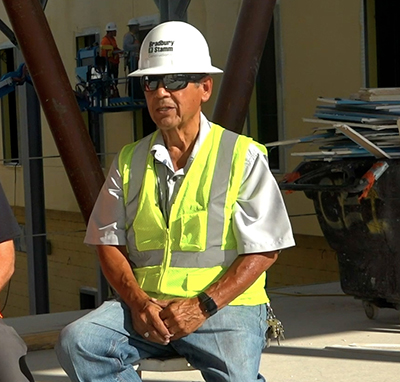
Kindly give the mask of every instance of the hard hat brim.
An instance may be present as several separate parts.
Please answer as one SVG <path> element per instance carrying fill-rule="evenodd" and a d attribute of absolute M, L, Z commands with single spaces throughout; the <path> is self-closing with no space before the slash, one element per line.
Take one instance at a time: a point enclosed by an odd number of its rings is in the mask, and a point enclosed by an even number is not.
<path fill-rule="evenodd" d="M 127 76 L 132 77 L 141 77 L 147 75 L 156 75 L 186 73 L 199 73 L 214 74 L 223 73 L 223 70 L 213 66 L 197 68 L 193 68 L 192 70 L 188 70 L 188 67 L 183 66 L 180 68 L 176 66 L 172 66 L 169 68 L 165 66 L 161 66 L 159 67 L 154 67 L 143 69 L 138 69 L 132 72 Z"/>

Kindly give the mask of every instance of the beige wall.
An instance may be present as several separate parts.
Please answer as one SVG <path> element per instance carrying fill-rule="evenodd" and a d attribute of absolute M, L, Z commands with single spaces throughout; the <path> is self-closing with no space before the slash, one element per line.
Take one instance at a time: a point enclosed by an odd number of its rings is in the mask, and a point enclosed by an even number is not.
<path fill-rule="evenodd" d="M 72 86 L 75 84 L 75 42 L 76 36 L 89 32 L 97 32 L 103 37 L 105 24 L 110 21 L 115 21 L 118 26 L 117 41 L 122 47 L 122 37 L 127 30 L 126 23 L 130 18 L 158 14 L 158 10 L 153 1 L 130 0 L 120 1 L 117 8 L 113 3 L 106 2 L 100 6 L 97 0 L 90 0 L 82 1 L 78 0 L 58 1 L 48 1 L 45 14 Z M 188 10 L 189 21 L 199 28 L 209 41 L 210 49 L 215 65 L 224 67 L 241 2 L 237 0 L 208 1 L 200 0 L 192 0 Z M 44 166 L 46 207 L 50 209 L 73 211 L 80 211 L 60 159 L 44 159 Z M 114 154 L 125 144 L 133 141 L 132 112 L 104 114 L 106 164 L 109 165 Z M 59 154 L 44 114 L 42 114 L 43 128 L 43 157 L 53 157 Z M 23 179 L 22 171 L 17 169 L 17 178 L 16 205 L 24 206 Z M 215 92 L 209 104 L 205 105 L 204 112 L 211 118 L 214 103 L 221 77 L 216 75 L 215 82 Z M 0 175 L 5 183 L 11 182 L 10 173 L 0 165 Z M 0 8 L 0 18 L 10 25 L 2 2 Z M 0 34 L 0 45 L 7 42 L 6 37 Z M 120 85 L 120 93 L 124 94 L 124 87 Z M 220 23 L 222 14 L 224 18 L 224 23 Z M 120 73 L 124 73 L 121 64 Z"/>
<path fill-rule="evenodd" d="M 280 4 L 282 47 L 284 131 L 285 139 L 295 138 L 311 134 L 312 124 L 303 122 L 301 118 L 312 118 L 316 105 L 318 96 L 333 97 L 348 97 L 363 86 L 362 59 L 361 55 L 362 39 L 361 17 L 362 13 L 361 6 L 362 2 L 358 0 L 305 0 L 299 1 L 281 0 Z M 314 212 L 312 202 L 305 197 L 301 191 L 286 196 L 286 201 L 290 215 L 300 215 Z M 313 235 L 320 235 L 320 229 L 314 217 L 292 218 L 293 227 L 297 233 Z M 284 172 L 292 172 L 302 159 L 289 156 L 291 151 L 306 151 L 310 149 L 304 143 L 287 150 L 287 165 Z"/>
<path fill-rule="evenodd" d="M 80 309 L 80 287 L 97 288 L 97 256 L 92 248 L 83 244 L 85 225 L 80 213 L 60 211 L 46 210 L 47 234 L 46 238 L 50 246 L 50 252 L 47 257 L 48 271 L 50 312 L 60 312 Z M 16 252 L 16 269 L 9 286 L 0 292 L 0 310 L 6 300 L 7 292 L 9 293 L 6 306 L 3 312 L 6 317 L 29 315 L 29 291 L 27 254 L 23 252 Z M 14 208 L 14 212 L 19 223 L 24 224 L 25 220 L 23 208 Z"/>
<path fill-rule="evenodd" d="M 331 97 L 346 97 L 357 90 L 363 83 L 361 52 L 361 0 L 304 0 L 298 1 L 282 0 L 277 2 L 278 29 L 281 40 L 277 41 L 280 54 L 278 63 L 281 76 L 283 119 L 283 138 L 287 139 L 309 134 L 313 125 L 302 122 L 302 117 L 312 117 L 316 104 L 316 98 L 320 95 Z M 75 37 L 87 31 L 98 31 L 102 37 L 106 22 L 113 20 L 119 27 L 117 39 L 121 46 L 126 23 L 129 18 L 158 14 L 154 1 L 120 1 L 118 8 L 107 3 L 100 6 L 96 0 L 70 0 L 66 1 L 49 1 L 46 10 L 46 15 L 71 83 L 75 84 Z M 201 30 L 208 40 L 214 64 L 224 69 L 241 4 L 241 0 L 192 0 L 188 9 L 188 20 Z M 58 210 L 79 211 L 77 204 L 60 159 L 44 159 L 45 172 L 46 208 Z M 113 155 L 123 145 L 133 139 L 131 112 L 104 114 L 107 165 L 111 160 Z M 289 211 L 293 216 L 313 212 L 313 205 L 300 192 L 286 197 Z M 303 234 L 321 234 L 314 218 L 294 218 L 293 223 L 295 231 Z M 43 114 L 43 153 L 45 157 L 58 155 L 51 132 Z M 22 172 L 17 168 L 17 182 L 16 205 L 24 205 Z M 215 87 L 214 96 L 204 109 L 207 116 L 211 117 L 218 89 L 222 76 L 215 76 Z M 283 169 L 283 173 L 292 171 L 301 160 L 290 156 L 290 148 L 285 155 L 287 163 Z M 15 173 L 0 166 L 0 175 L 5 183 L 13 182 Z M 254 96 L 251 107 L 253 129 L 256 125 Z M 0 4 L 0 17 L 8 23 L 2 4 Z M 296 146 L 293 150 L 299 151 L 308 147 Z M 6 41 L 6 37 L 0 35 L 0 44 Z"/>

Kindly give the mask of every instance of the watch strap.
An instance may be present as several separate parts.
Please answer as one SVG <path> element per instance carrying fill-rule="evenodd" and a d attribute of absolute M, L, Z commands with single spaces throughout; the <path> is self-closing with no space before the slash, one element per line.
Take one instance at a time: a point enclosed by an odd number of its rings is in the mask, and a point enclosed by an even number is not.
<path fill-rule="evenodd" d="M 210 315 L 208 316 L 211 316 L 218 312 L 218 307 L 213 299 L 204 292 L 201 292 L 198 296 L 200 303 L 204 311 Z"/>

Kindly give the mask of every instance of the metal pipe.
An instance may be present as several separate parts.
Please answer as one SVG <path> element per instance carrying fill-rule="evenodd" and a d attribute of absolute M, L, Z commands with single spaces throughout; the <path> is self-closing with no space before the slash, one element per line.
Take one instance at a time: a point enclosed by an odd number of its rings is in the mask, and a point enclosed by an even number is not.
<path fill-rule="evenodd" d="M 87 222 L 100 189 L 104 181 L 104 175 L 85 125 L 56 45 L 39 0 L 3 0 L 4 5 L 26 63 L 61 157 L 83 217 Z"/>
<path fill-rule="evenodd" d="M 243 0 L 235 31 L 227 61 L 227 63 L 215 106 L 212 121 L 230 130 L 241 134 L 246 117 L 251 96 L 268 33 L 272 18 L 276 0 Z"/>

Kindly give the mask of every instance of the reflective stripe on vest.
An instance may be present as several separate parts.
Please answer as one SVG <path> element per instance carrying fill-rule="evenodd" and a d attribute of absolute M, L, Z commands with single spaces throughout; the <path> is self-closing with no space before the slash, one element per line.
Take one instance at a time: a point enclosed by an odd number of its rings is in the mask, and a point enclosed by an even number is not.
<path fill-rule="evenodd" d="M 221 276 L 236 258 L 238 254 L 232 226 L 232 213 L 242 180 L 247 149 L 252 139 L 235 134 L 216 125 L 212 125 L 212 129 L 206 138 L 189 169 L 172 206 L 168 227 L 158 206 L 157 181 L 153 155 L 149 152 L 157 133 L 140 141 L 125 147 L 120 153 L 119 166 L 123 180 L 125 203 L 134 224 L 127 226 L 129 241 L 134 240 L 135 247 L 130 246 L 130 258 L 135 265 L 134 272 L 139 284 L 147 292 L 160 298 L 164 295 L 188 297 L 195 295 Z M 235 303 L 252 305 L 267 301 L 264 290 L 265 274 Z"/>

